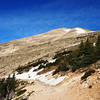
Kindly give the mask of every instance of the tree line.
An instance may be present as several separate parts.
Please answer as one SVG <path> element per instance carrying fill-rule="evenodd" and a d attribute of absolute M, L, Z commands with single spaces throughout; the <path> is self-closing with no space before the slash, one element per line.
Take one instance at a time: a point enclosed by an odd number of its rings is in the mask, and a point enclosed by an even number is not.
<path fill-rule="evenodd" d="M 82 68 L 87 67 L 91 64 L 92 64 L 98 61 L 99 59 L 100 61 L 100 35 L 98 35 L 98 37 L 96 41 L 96 43 L 90 42 L 88 38 L 84 43 L 82 40 L 77 50 L 72 51 L 72 52 L 70 51 L 68 55 L 62 55 L 65 53 L 60 53 L 60 55 L 58 53 L 56 57 L 58 57 L 59 61 L 58 67 L 57 68 L 54 72 L 53 74 L 55 74 L 60 71 L 67 71 L 69 70 L 69 66 L 71 66 L 72 73 L 73 72 L 74 72 L 78 69 Z M 59 57 L 57 56 L 59 55 Z"/>
<path fill-rule="evenodd" d="M 73 54 L 69 56 L 72 56 L 70 58 L 70 62 L 69 62 L 72 67 L 72 72 L 73 72 L 80 68 L 84 67 L 88 67 L 89 65 L 94 63 L 100 59 L 100 35 L 99 35 L 97 40 L 95 44 L 96 45 L 92 45 L 95 43 L 91 43 L 88 38 L 86 42 L 81 41 L 81 42 L 77 51 L 73 52 Z"/>
<path fill-rule="evenodd" d="M 29 70 L 32 66 L 33 67 L 40 65 L 38 69 L 37 70 L 44 68 L 49 68 L 53 66 L 57 66 L 57 68 L 54 72 L 53 75 L 61 71 L 68 71 L 69 69 L 73 70 L 71 71 L 74 72 L 78 69 L 86 67 L 90 66 L 89 65 L 94 63 L 100 59 L 100 35 L 98 35 L 98 37 L 96 41 L 96 43 L 91 42 L 88 38 L 84 43 L 82 40 L 77 50 L 69 51 L 58 52 L 58 53 L 52 58 L 57 60 L 54 61 L 56 62 L 50 63 L 48 61 L 40 60 L 36 62 L 32 62 L 28 64 L 25 66 L 21 66 L 16 69 L 16 71 L 20 72 Z M 69 67 L 70 66 L 72 67 Z"/>

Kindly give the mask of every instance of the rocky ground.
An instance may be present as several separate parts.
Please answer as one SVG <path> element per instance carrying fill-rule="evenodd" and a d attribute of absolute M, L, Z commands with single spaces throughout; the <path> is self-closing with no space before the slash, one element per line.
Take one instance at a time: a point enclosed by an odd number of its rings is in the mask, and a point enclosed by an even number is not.
<path fill-rule="evenodd" d="M 94 74 L 89 77 L 88 78 L 86 81 L 82 81 L 81 78 L 82 77 L 84 73 L 80 73 L 78 72 L 74 73 L 74 74 L 70 72 L 71 73 L 67 74 L 68 76 L 67 78 L 62 81 L 62 82 L 55 86 L 51 86 L 42 82 L 38 81 L 39 80 L 31 81 L 27 81 L 31 84 L 29 84 L 23 89 L 26 89 L 27 90 L 23 96 L 23 97 L 27 97 L 28 100 L 100 100 L 100 79 L 98 75 L 99 71 L 97 70 Z M 19 98 L 18 100 L 20 100 Z"/>

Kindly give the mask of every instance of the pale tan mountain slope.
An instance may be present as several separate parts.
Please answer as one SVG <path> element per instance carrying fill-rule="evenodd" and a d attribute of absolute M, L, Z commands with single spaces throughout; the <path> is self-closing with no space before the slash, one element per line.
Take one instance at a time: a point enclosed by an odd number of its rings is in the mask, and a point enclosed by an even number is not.
<path fill-rule="evenodd" d="M 100 100 L 100 79 L 97 79 L 97 72 L 92 75 L 93 76 L 88 77 L 87 81 L 81 81 L 82 72 L 81 74 L 77 73 L 75 73 L 71 76 L 69 78 L 65 79 L 63 83 L 58 85 L 58 86 L 53 87 L 47 86 L 46 85 L 43 89 L 43 84 L 42 86 L 40 82 L 40 86 L 38 85 L 37 87 L 37 84 L 33 85 L 34 86 L 30 85 L 29 87 L 25 87 L 28 88 L 26 89 L 31 91 L 34 90 L 35 92 L 33 94 L 32 93 L 28 99 L 29 100 Z M 91 86 L 91 88 L 88 87 Z"/>
<path fill-rule="evenodd" d="M 0 44 L 0 75 L 8 73 L 14 70 L 19 66 L 24 65 L 32 61 L 34 61 L 40 59 L 48 59 L 52 58 L 55 54 L 55 52 L 65 49 L 69 49 L 79 44 L 81 40 L 86 40 L 87 37 L 94 38 L 96 37 L 98 33 L 100 33 L 99 31 L 91 31 L 86 29 L 80 28 L 79 27 L 77 28 L 72 29 L 66 28 L 61 28 L 50 31 L 42 34 L 26 38 L 16 40 L 12 41 L 11 41 L 7 43 Z"/>

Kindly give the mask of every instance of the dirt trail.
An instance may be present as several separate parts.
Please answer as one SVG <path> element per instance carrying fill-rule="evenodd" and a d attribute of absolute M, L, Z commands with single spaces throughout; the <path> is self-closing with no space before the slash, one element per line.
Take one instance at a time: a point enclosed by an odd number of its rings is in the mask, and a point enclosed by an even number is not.
<path fill-rule="evenodd" d="M 42 88 L 41 90 L 43 90 L 39 93 L 35 94 L 33 93 L 29 98 L 29 100 L 34 100 L 32 99 L 37 100 L 79 100 L 77 98 L 76 92 L 78 92 L 77 94 L 79 94 L 79 89 L 78 91 L 77 87 L 76 85 L 76 88 L 73 88 L 74 84 L 77 85 L 78 85 L 79 84 L 81 75 L 80 75 L 78 76 L 77 76 L 67 80 L 68 81 L 65 80 L 64 84 L 53 87 L 47 86 L 46 88 L 46 86 L 43 88 L 41 87 L 44 87 L 40 85 L 39 87 L 39 84 L 37 88 L 36 86 L 36 90 L 40 88 Z M 75 90 L 77 89 L 77 91 Z"/>
<path fill-rule="evenodd" d="M 37 89 L 36 93 L 34 93 L 27 99 L 30 100 L 100 100 L 100 80 L 97 80 L 97 73 L 95 73 L 95 74 L 88 78 L 88 80 L 82 83 L 81 79 L 80 81 L 82 75 L 84 74 L 79 74 L 71 76 L 70 78 L 66 79 L 61 83 L 58 85 L 54 87 L 50 86 L 46 86 L 45 84 L 37 82 L 37 83 L 34 88 L 36 91 Z M 82 86 L 85 84 L 87 84 L 88 87 Z M 92 87 L 93 88 L 89 88 L 90 84 Z"/>

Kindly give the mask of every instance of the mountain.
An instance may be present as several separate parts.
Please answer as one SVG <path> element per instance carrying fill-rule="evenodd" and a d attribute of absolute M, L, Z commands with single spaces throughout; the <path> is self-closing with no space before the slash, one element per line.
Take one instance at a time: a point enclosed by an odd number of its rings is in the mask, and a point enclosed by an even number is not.
<path fill-rule="evenodd" d="M 99 31 L 93 31 L 86 29 L 78 27 L 76 28 L 72 28 L 74 29 L 68 28 L 61 28 L 53 30 L 50 31 L 45 33 L 30 37 L 25 38 L 12 41 L 11 41 L 7 43 L 0 44 L 0 60 L 1 68 L 0 73 L 3 74 L 9 73 L 16 69 L 19 65 L 20 66 L 24 65 L 32 61 L 35 61 L 39 59 L 47 59 L 47 60 L 52 58 L 55 54 L 57 52 L 65 49 L 69 49 L 79 44 L 81 40 L 86 40 L 86 38 L 93 35 L 94 36 L 99 33 L 100 33 Z"/>
<path fill-rule="evenodd" d="M 100 61 L 100 31 L 93 31 L 79 27 L 71 29 L 72 28 L 61 28 L 53 30 L 50 31 L 45 33 L 34 36 L 16 40 L 6 43 L 0 44 L 0 96 L 1 100 L 9 100 L 7 99 L 14 100 L 62 100 L 99 100 L 100 98 Z"/>

